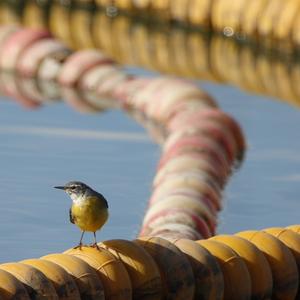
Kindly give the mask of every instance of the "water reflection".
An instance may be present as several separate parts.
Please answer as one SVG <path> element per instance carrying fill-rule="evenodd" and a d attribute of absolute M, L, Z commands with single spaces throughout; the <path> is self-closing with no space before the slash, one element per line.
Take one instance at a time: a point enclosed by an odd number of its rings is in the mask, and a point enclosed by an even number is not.
<path fill-rule="evenodd" d="M 98 94 L 88 89 L 83 89 L 64 87 L 53 81 L 44 80 L 41 78 L 31 78 L 20 76 L 12 72 L 2 71 L 0 74 L 0 94 L 4 95 L 24 107 L 31 109 L 36 109 L 44 105 L 48 105 L 62 100 L 75 110 L 83 114 L 92 114 L 104 112 L 113 109 L 121 108 L 119 104 L 116 100 L 106 97 L 101 98 Z M 3 127 L 2 125 L 0 132 L 23 134 L 26 133 L 41 135 L 57 135 L 61 137 L 70 137 L 75 136 L 82 139 L 99 139 L 137 141 L 144 141 L 149 139 L 145 135 L 124 133 L 120 132 L 116 133 L 112 133 L 103 131 L 102 132 L 90 130 L 75 130 L 60 128 L 51 129 L 30 127 L 25 129 L 17 126 Z M 153 120 L 146 117 L 145 114 L 131 108 L 123 111 L 146 129 L 149 135 L 157 143 L 162 143 L 165 138 L 165 131 L 161 125 Z"/>
<path fill-rule="evenodd" d="M 22 23 L 28 26 L 39 27 L 48 27 L 54 35 L 65 41 L 67 45 L 75 49 L 88 48 L 100 48 L 122 64 L 142 66 L 148 69 L 197 79 L 213 81 L 218 83 L 234 85 L 248 92 L 260 94 L 282 100 L 294 106 L 299 106 L 300 92 L 299 86 L 300 76 L 299 60 L 295 49 L 289 48 L 289 54 L 283 54 L 279 52 L 272 52 L 261 49 L 259 45 L 253 45 L 237 39 L 231 39 L 220 35 L 188 30 L 176 25 L 163 27 L 143 20 L 138 20 L 122 15 L 115 18 L 108 17 L 105 11 L 92 9 L 87 5 L 75 6 L 66 6 L 53 2 L 43 2 L 39 4 L 33 1 L 26 1 L 14 6 L 2 3 L 0 14 L 1 23 Z"/>

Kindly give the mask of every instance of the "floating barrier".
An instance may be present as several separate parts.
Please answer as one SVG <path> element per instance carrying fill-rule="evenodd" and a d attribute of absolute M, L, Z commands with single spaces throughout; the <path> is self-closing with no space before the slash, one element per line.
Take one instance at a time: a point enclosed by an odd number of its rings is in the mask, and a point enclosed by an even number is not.
<path fill-rule="evenodd" d="M 100 281 L 95 269 L 91 267 L 88 263 L 76 257 L 65 254 L 61 254 L 50 254 L 42 257 L 43 260 L 49 261 L 60 266 L 66 271 L 67 271 L 74 280 L 79 292 L 81 299 L 105 299 L 103 283 L 104 282 Z"/>
<path fill-rule="evenodd" d="M 280 299 L 294 299 L 297 292 L 299 281 L 299 274 L 297 270 L 297 265 L 295 259 L 290 251 L 287 246 L 278 239 L 271 235 L 265 232 L 255 231 L 246 231 L 238 234 L 238 236 L 242 237 L 248 240 L 258 247 L 264 254 L 270 266 L 272 272 L 273 282 L 273 297 Z"/>
<path fill-rule="evenodd" d="M 253 40 L 262 40 L 267 39 L 267 43 L 282 43 L 284 42 L 300 46 L 299 24 L 300 16 L 300 3 L 297 1 L 278 1 L 274 0 L 252 1 L 238 0 L 231 4 L 226 0 L 201 0 L 159 1 L 155 0 L 145 1 L 117 1 L 95 0 L 97 4 L 107 9 L 107 13 L 114 7 L 131 13 L 134 15 L 143 13 L 148 16 L 152 14 L 159 17 L 162 21 L 170 21 L 174 20 L 179 22 L 197 27 L 211 29 L 223 33 L 224 35 L 240 37 L 242 34 Z"/>
<path fill-rule="evenodd" d="M 14 26 L 5 26 L 0 29 L 0 65 L 2 65 L 2 91 L 29 107 L 36 107 L 42 104 L 43 98 L 63 97 L 68 104 L 82 112 L 95 111 L 110 107 L 118 107 L 130 112 L 135 110 L 154 123 L 159 124 L 159 139 L 163 149 L 161 158 L 158 165 L 158 174 L 154 179 L 153 190 L 140 232 L 140 236 L 153 236 L 185 238 L 196 240 L 214 235 L 217 223 L 217 214 L 222 206 L 221 192 L 233 169 L 242 161 L 246 145 L 241 128 L 232 117 L 218 109 L 217 104 L 209 95 L 190 82 L 169 77 L 145 78 L 126 74 L 112 59 L 97 50 L 91 49 L 73 52 L 62 43 L 50 37 L 49 33 L 39 29 L 25 29 Z M 10 56 L 12 44 L 20 42 L 14 50 L 14 54 Z M 15 72 L 14 78 L 8 75 L 11 71 Z M 106 99 L 104 106 L 101 99 Z M 134 294 L 138 287 L 133 287 Z"/>
<path fill-rule="evenodd" d="M 51 282 L 54 288 L 59 299 L 70 300 L 68 299 L 80 300 L 80 295 L 79 290 L 75 282 L 70 274 L 63 268 L 57 264 L 53 262 L 42 259 L 28 259 L 20 262 L 33 267 L 37 269 L 45 275 Z"/>
<path fill-rule="evenodd" d="M 242 160 L 246 145 L 241 128 L 232 117 L 219 110 L 215 101 L 199 88 L 187 81 L 168 77 L 154 78 L 145 78 L 128 75 L 107 56 L 94 50 L 86 50 L 73 53 L 62 42 L 54 53 L 43 50 L 51 39 L 48 33 L 38 30 L 31 30 L 13 27 L 1 27 L 0 32 L 0 61 L 3 65 L 1 90 L 30 107 L 41 105 L 45 95 L 63 96 L 69 104 L 82 111 L 98 110 L 103 107 L 102 98 L 106 107 L 118 107 L 150 120 L 160 128 L 158 138 L 163 145 L 163 153 L 159 164 L 160 180 L 156 179 L 153 186 L 153 192 L 138 239 L 132 242 L 121 240 L 105 241 L 99 244 L 100 250 L 86 247 L 80 250 L 72 249 L 63 254 L 51 254 L 41 257 L 41 264 L 35 260 L 0 265 L 0 270 L 4 270 L 0 284 L 0 295 L 12 300 L 19 292 L 23 300 L 27 296 L 32 299 L 61 299 L 58 297 L 89 299 L 194 299 L 196 294 L 211 299 L 268 299 L 271 294 L 274 299 L 297 299 L 299 280 L 299 227 L 295 226 L 290 229 L 271 229 L 259 232 L 253 231 L 237 233 L 238 239 L 212 238 L 201 240 L 215 234 L 218 211 L 222 208 L 221 191 L 235 166 Z M 12 42 L 17 43 L 19 38 L 24 49 L 17 47 L 8 62 L 3 58 L 9 56 Z M 258 272 L 256 266 L 264 268 L 262 281 L 258 283 L 255 276 Z M 203 282 L 194 276 L 201 270 L 205 271 Z M 29 68 L 24 72 L 24 54 L 27 58 Z M 50 86 L 33 84 L 43 82 L 46 77 Z M 194 159 L 200 162 L 193 169 L 190 162 Z M 18 282 L 13 289 L 14 280 L 4 272 L 10 273 Z M 4 72 L 15 72 L 12 83 L 10 75 Z"/>
<path fill-rule="evenodd" d="M 39 259 L 30 259 L 15 263 L 0 264 L 0 299 L 107 299 L 111 300 L 146 299 L 185 299 L 189 300 L 198 299 L 212 300 L 231 299 L 279 299 L 286 300 L 299 299 L 299 275 L 300 235 L 288 228 L 269 228 L 262 231 L 248 231 L 240 232 L 234 235 L 220 235 L 204 240 L 193 241 L 186 239 L 165 239 L 158 237 L 142 237 L 133 241 L 121 240 L 111 240 L 98 243 L 99 249 L 85 246 L 80 249 L 69 249 L 63 254 L 49 254 Z"/>
<path fill-rule="evenodd" d="M 105 295 L 105 299 L 132 299 L 132 287 L 129 275 L 122 261 L 117 257 L 116 257 L 107 250 L 103 248 L 97 251 L 93 248 L 87 247 L 83 247 L 81 250 L 77 249 L 70 249 L 65 252 L 65 254 L 74 256 L 88 263 L 91 267 L 95 269 L 99 278 L 103 285 Z"/>
<path fill-rule="evenodd" d="M 129 275 L 132 286 L 132 295 L 133 299 L 160 299 L 162 292 L 162 285 L 159 270 L 155 262 L 145 249 L 138 244 L 129 241 L 123 240 L 110 240 L 99 244 L 101 248 L 107 249 L 111 253 L 116 257 L 117 257 L 121 260 L 127 271 Z"/>
<path fill-rule="evenodd" d="M 105 10 L 93 9 L 87 5 L 76 5 L 68 6 L 49 1 L 47 5 L 28 0 L 23 2 L 21 9 L 15 1 L 13 6 L 4 1 L 0 7 L 0 22 L 7 24 L 17 23 L 38 28 L 49 29 L 54 35 L 62 40 L 72 49 L 99 48 L 117 61 L 123 64 L 143 66 L 148 69 L 193 78 L 234 85 L 253 93 L 262 94 L 282 100 L 294 106 L 299 106 L 300 93 L 298 85 L 299 79 L 299 69 L 298 50 L 294 45 L 287 42 L 275 44 L 271 51 L 261 40 L 256 46 L 246 41 L 244 35 L 238 35 L 237 39 L 233 39 L 227 36 L 206 32 L 191 30 L 172 24 L 163 27 L 156 23 L 130 17 L 126 15 L 119 15 L 115 18 L 108 16 Z M 199 5 L 194 0 L 189 6 Z M 6 16 L 1 18 L 1 13 Z"/>
<path fill-rule="evenodd" d="M 27 1 L 25 6 L 23 1 L 17 4 L 17 15 L 10 15 L 10 7 L 16 3 L 8 1 L 2 5 L 3 12 L 0 17 L 5 22 L 8 18 L 12 22 L 18 22 L 18 16 L 24 11 L 25 15 L 23 19 L 26 26 L 39 26 L 46 23 L 47 11 L 50 7 L 52 11 L 61 20 L 61 24 L 70 21 L 77 28 L 77 23 L 73 18 L 77 18 L 81 24 L 89 24 L 89 18 L 85 15 L 78 15 L 69 16 L 70 8 L 83 8 L 94 10 L 96 6 L 101 7 L 110 18 L 124 13 L 139 18 L 145 21 L 150 20 L 164 24 L 174 22 L 185 26 L 208 31 L 215 31 L 229 37 L 233 37 L 239 40 L 243 40 L 247 39 L 254 43 L 262 43 L 269 47 L 276 48 L 299 47 L 300 43 L 299 25 L 300 23 L 300 5 L 298 1 L 291 0 L 287 1 L 267 0 L 260 1 L 258 0 L 253 1 L 237 0 L 233 3 L 223 0 L 180 0 L 176 1 L 160 0 L 147 0 L 143 1 L 129 0 L 113 0 L 109 1 L 105 0 L 86 1 L 75 0 L 63 2 L 62 9 L 59 10 L 57 1 L 44 1 L 37 4 L 33 1 Z M 80 27 L 77 37 L 78 44 L 94 44 L 85 34 L 84 27 Z M 54 27 L 56 31 L 63 35 L 70 35 L 65 26 L 60 28 L 55 22 L 49 24 Z"/>

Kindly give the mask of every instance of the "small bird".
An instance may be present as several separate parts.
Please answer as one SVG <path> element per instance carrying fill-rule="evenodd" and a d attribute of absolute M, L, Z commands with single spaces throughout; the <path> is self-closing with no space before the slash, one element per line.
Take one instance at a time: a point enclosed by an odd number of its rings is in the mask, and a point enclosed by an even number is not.
<path fill-rule="evenodd" d="M 96 237 L 96 231 L 100 229 L 104 225 L 108 218 L 108 205 L 107 201 L 102 194 L 95 191 L 84 183 L 77 181 L 72 181 L 63 186 L 56 186 L 53 188 L 61 189 L 65 191 L 71 198 L 73 203 L 69 211 L 70 222 L 77 225 L 80 228 L 82 232 L 79 244 L 75 248 L 81 249 L 82 245 L 82 241 L 85 231 L 93 232 L 94 236 L 94 244 L 91 246 L 98 248 Z"/>

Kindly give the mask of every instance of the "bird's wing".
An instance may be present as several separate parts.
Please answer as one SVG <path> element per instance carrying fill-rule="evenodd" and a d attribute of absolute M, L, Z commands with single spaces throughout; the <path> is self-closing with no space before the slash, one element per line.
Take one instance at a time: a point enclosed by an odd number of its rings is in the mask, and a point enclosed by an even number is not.
<path fill-rule="evenodd" d="M 95 193 L 100 200 L 101 198 L 102 203 L 104 204 L 105 208 L 108 208 L 108 203 L 104 196 L 100 193 L 99 192 L 95 192 Z"/>
<path fill-rule="evenodd" d="M 72 214 L 72 210 L 70 207 L 69 212 L 69 218 L 71 223 L 75 224 L 75 222 L 74 218 Z"/>

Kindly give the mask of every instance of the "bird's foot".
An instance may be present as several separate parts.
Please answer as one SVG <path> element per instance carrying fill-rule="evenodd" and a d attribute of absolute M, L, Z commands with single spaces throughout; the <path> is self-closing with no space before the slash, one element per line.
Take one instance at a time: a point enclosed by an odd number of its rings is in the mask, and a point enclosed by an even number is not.
<path fill-rule="evenodd" d="M 100 251 L 100 249 L 97 243 L 94 243 L 90 245 L 92 248 L 95 248 Z"/>
<path fill-rule="evenodd" d="M 77 249 L 81 250 L 83 245 L 84 244 L 80 243 L 78 245 L 73 248 L 73 249 Z"/>

